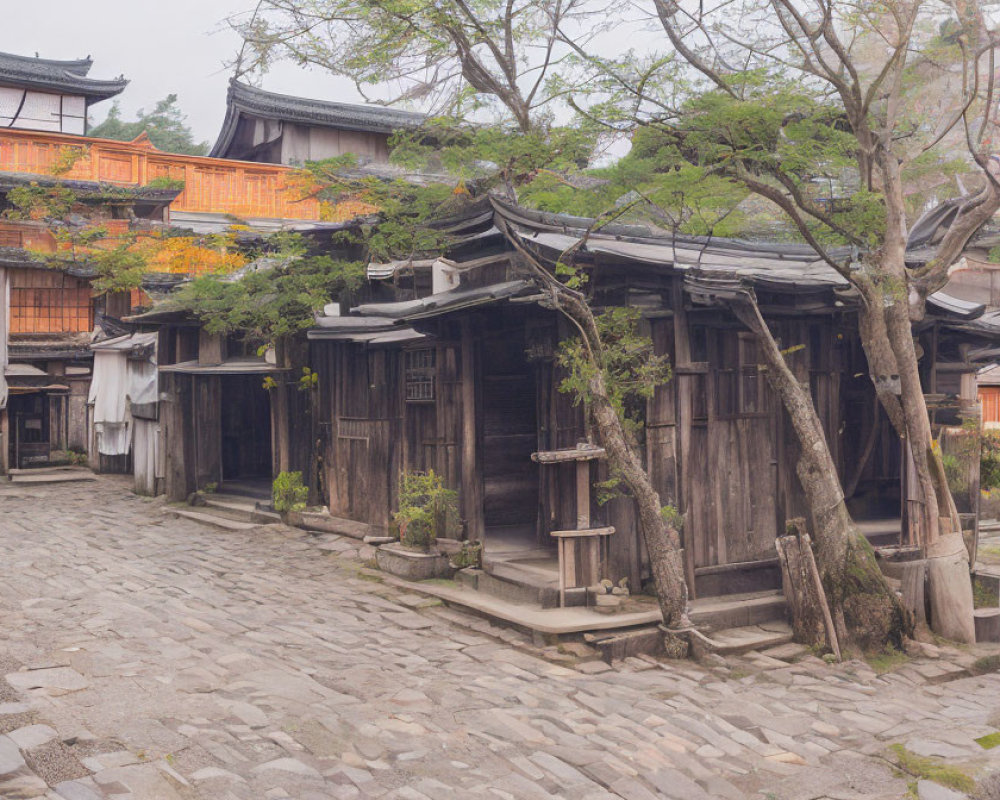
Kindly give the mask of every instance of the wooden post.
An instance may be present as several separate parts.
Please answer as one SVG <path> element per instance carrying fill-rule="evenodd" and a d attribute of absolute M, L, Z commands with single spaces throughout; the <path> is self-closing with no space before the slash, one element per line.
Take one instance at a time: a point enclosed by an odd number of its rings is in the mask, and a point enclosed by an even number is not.
<path fill-rule="evenodd" d="M 470 319 L 466 317 L 461 320 L 461 392 L 462 412 L 461 477 L 463 508 L 463 515 L 466 521 L 468 539 L 472 541 L 482 540 L 484 535 L 483 490 L 480 471 L 477 464 L 476 385 L 475 342 Z"/>
<path fill-rule="evenodd" d="M 677 466 L 677 504 L 679 512 L 687 512 L 689 508 L 689 471 L 693 408 L 691 396 L 693 377 L 677 373 L 675 378 L 676 392 L 675 412 L 678 425 L 679 462 Z M 672 296 L 674 335 L 674 354 L 676 367 L 686 367 L 691 365 L 690 343 L 687 317 L 684 304 L 682 277 L 676 275 L 673 279 Z M 682 535 L 684 557 L 685 579 L 691 601 L 697 597 L 695 569 L 695 557 L 694 537 L 697 533 L 695 520 L 689 514 Z"/>

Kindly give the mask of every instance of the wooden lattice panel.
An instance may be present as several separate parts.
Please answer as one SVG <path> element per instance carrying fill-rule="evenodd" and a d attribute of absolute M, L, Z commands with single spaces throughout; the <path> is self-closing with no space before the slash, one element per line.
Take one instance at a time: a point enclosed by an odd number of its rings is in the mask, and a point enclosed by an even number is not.
<path fill-rule="evenodd" d="M 86 281 L 52 270 L 12 270 L 10 277 L 10 333 L 80 333 L 92 331 L 93 326 L 93 307 L 90 287 Z"/>

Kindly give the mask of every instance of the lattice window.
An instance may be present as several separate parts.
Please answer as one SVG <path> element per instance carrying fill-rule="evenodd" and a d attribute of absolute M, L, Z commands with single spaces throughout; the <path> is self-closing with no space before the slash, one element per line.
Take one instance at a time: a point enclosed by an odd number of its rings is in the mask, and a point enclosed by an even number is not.
<path fill-rule="evenodd" d="M 10 305 L 10 333 L 69 333 L 90 332 L 93 327 L 93 316 L 91 292 L 88 282 L 50 270 L 16 270 L 11 272 Z"/>
<path fill-rule="evenodd" d="M 436 351 L 432 348 L 424 348 L 405 351 L 405 401 L 410 402 L 431 402 L 435 401 Z"/>

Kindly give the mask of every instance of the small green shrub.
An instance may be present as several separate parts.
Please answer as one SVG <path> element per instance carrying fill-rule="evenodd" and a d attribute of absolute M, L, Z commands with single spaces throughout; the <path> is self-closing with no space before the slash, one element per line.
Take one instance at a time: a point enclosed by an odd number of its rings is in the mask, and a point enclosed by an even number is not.
<path fill-rule="evenodd" d="M 984 491 L 1000 488 L 1000 431 L 994 430 L 985 430 L 982 435 L 981 445 L 982 443 L 980 470 L 980 488 Z"/>
<path fill-rule="evenodd" d="M 149 181 L 146 185 L 147 188 L 165 190 L 183 190 L 185 187 L 185 181 L 181 179 L 164 176 L 159 176 Z"/>
<path fill-rule="evenodd" d="M 992 585 L 974 578 L 973 584 L 974 608 L 997 608 L 1000 604 L 1000 598 L 996 588 Z"/>
<path fill-rule="evenodd" d="M 685 519 L 685 515 L 680 512 L 676 506 L 671 505 L 661 506 L 661 515 L 667 525 L 673 529 L 679 532 L 683 529 Z"/>
<path fill-rule="evenodd" d="M 283 513 L 304 510 L 307 506 L 309 491 L 303 484 L 301 471 L 289 472 L 282 471 L 275 479 L 273 483 L 273 505 L 276 512 Z"/>
<path fill-rule="evenodd" d="M 404 472 L 400 474 L 398 495 L 399 511 L 394 514 L 394 520 L 398 528 L 401 543 L 411 548 L 428 550 L 438 538 L 459 532 L 458 492 L 446 488 L 441 477 L 431 470 L 427 472 Z"/>
<path fill-rule="evenodd" d="M 483 546 L 482 542 L 474 542 L 464 541 L 461 546 L 461 550 L 450 559 L 453 566 L 459 569 L 468 568 L 474 568 L 479 569 L 482 565 L 482 560 Z"/>

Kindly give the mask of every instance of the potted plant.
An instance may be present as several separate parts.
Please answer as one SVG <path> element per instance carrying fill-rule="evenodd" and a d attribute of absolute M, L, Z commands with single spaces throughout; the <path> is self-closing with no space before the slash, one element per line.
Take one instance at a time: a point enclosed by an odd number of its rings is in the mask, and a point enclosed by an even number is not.
<path fill-rule="evenodd" d="M 399 510 L 393 516 L 394 529 L 398 531 L 399 541 L 380 546 L 376 552 L 376 561 L 380 569 L 413 580 L 419 580 L 451 576 L 453 570 L 448 557 L 435 546 L 438 537 L 446 537 L 460 528 L 457 492 L 445 487 L 441 477 L 432 470 L 426 472 L 401 472 L 398 487 Z"/>

